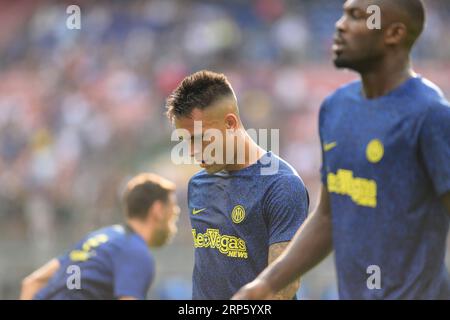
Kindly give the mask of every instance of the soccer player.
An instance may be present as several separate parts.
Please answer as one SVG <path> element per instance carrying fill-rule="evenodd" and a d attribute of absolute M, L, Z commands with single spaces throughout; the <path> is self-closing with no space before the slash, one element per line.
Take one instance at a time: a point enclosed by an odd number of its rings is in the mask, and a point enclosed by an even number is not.
<path fill-rule="evenodd" d="M 202 170 L 190 179 L 188 187 L 188 202 L 195 252 L 195 260 L 193 274 L 193 299 L 229 299 L 243 285 L 256 276 L 282 253 L 307 215 L 308 207 L 308 197 L 306 189 L 300 177 L 292 167 L 273 153 L 265 151 L 253 140 L 244 128 L 240 119 L 236 97 L 230 84 L 224 75 L 208 71 L 200 71 L 185 78 L 167 100 L 168 115 L 178 130 L 186 132 L 192 141 L 184 141 L 191 146 L 190 156 L 201 162 Z M 279 299 L 293 299 L 299 286 L 299 281 L 295 280 L 273 298 Z M 223 143 L 210 155 L 208 151 L 215 142 L 220 140 L 218 136 L 211 137 L 211 132 L 220 133 Z M 226 142 L 231 137 L 237 143 L 233 144 Z M 196 123 L 201 125 L 201 129 L 195 130 Z M 195 143 L 195 139 L 200 139 L 200 144 Z M 177 136 L 183 139 L 189 139 L 184 136 Z"/>
<path fill-rule="evenodd" d="M 158 247 L 167 243 L 177 231 L 176 222 L 178 218 L 179 209 L 176 203 L 175 184 L 155 174 L 145 173 L 135 177 L 128 182 L 123 198 L 126 209 L 126 224 L 109 226 L 93 232 L 85 237 L 67 253 L 58 258 L 52 260 L 24 279 L 22 286 L 21 299 L 55 300 L 78 299 L 89 300 L 96 299 L 119 299 L 123 300 L 138 299 L 145 299 L 148 290 L 154 277 L 154 261 L 148 247 Z M 79 275 L 79 279 L 74 278 Z"/>
<path fill-rule="evenodd" d="M 450 299 L 450 283 L 444 260 L 450 212 L 450 107 L 439 88 L 411 70 L 410 52 L 424 25 L 425 16 L 423 4 L 418 0 L 347 0 L 344 5 L 344 14 L 336 24 L 336 33 L 333 47 L 335 67 L 353 69 L 361 75 L 361 81 L 353 82 L 339 89 L 326 99 L 321 107 L 319 120 L 320 136 L 323 146 L 322 187 L 319 205 L 299 230 L 285 254 L 235 295 L 234 299 L 260 299 L 269 297 L 315 266 L 334 249 L 340 299 Z M 378 5 L 381 10 L 381 30 L 369 29 L 366 24 L 369 5 Z"/>

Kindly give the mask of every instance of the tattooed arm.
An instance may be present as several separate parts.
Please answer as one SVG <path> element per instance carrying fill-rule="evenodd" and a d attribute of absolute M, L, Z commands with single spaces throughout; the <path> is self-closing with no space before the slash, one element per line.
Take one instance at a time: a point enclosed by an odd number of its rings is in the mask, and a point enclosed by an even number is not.
<path fill-rule="evenodd" d="M 291 300 L 294 296 L 299 288 L 300 282 L 300 277 L 292 282 L 283 289 L 273 296 L 272 299 L 277 300 Z M 290 242 L 282 242 L 273 244 L 269 248 L 269 254 L 268 261 L 269 265 L 279 257 L 283 253 Z"/>

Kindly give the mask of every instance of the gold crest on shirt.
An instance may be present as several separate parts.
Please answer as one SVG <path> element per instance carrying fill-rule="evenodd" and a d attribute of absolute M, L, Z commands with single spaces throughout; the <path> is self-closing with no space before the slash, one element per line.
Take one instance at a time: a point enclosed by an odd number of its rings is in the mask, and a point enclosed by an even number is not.
<path fill-rule="evenodd" d="M 231 215 L 232 221 L 236 224 L 238 224 L 242 222 L 245 218 L 245 211 L 244 207 L 240 205 L 236 205 L 233 209 Z"/>
<path fill-rule="evenodd" d="M 382 142 L 378 139 L 372 139 L 368 144 L 366 150 L 366 156 L 369 162 L 373 163 L 377 163 L 378 162 L 383 158 L 384 154 L 384 147 Z"/>

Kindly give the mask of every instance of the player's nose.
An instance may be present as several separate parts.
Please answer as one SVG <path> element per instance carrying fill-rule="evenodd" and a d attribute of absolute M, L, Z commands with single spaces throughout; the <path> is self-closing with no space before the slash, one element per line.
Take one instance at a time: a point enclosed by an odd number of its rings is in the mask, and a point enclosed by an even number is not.
<path fill-rule="evenodd" d="M 336 21 L 335 26 L 337 33 L 345 31 L 346 27 L 346 18 L 344 14 L 340 19 Z"/>

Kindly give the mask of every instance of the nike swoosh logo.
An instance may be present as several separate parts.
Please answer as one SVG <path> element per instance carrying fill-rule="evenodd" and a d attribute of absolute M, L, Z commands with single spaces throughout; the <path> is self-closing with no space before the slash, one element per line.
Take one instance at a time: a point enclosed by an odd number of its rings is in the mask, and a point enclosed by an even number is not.
<path fill-rule="evenodd" d="M 330 142 L 332 143 L 328 143 L 324 144 L 323 148 L 325 152 L 329 151 L 335 147 L 336 147 L 337 143 L 338 142 Z"/>
<path fill-rule="evenodd" d="M 207 209 L 205 208 L 201 209 L 198 210 L 194 209 L 192 210 L 192 214 L 195 215 Z"/>

